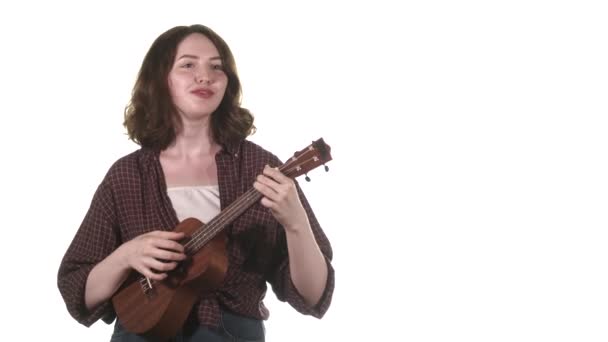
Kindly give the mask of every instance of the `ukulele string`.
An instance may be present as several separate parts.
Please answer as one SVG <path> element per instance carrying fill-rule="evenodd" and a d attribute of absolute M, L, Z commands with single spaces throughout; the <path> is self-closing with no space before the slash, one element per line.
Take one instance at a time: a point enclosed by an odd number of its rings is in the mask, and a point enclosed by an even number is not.
<path fill-rule="evenodd" d="M 239 214 L 238 210 L 242 207 L 241 203 L 245 203 L 254 200 L 257 192 L 255 189 L 251 189 L 234 205 L 228 207 L 225 214 L 220 217 L 216 220 L 212 220 L 206 227 L 207 229 L 196 235 L 184 245 L 186 252 L 198 249 L 198 247 L 206 243 L 215 233 L 216 227 L 221 227 L 225 221 L 230 221 L 235 216 Z M 152 281 L 148 278 L 143 276 L 139 279 L 140 285 L 145 292 L 152 288 Z"/>
<path fill-rule="evenodd" d="M 188 249 L 196 250 L 210 240 L 225 224 L 225 222 L 230 222 L 237 216 L 241 214 L 241 209 L 245 209 L 247 207 L 254 201 L 263 196 L 260 193 L 252 187 L 234 206 L 230 206 L 225 214 L 217 218 L 217 220 L 212 220 L 208 225 L 200 227 L 199 229 L 204 227 L 205 229 L 191 239 L 185 246 Z M 297 166 L 291 166 L 288 164 L 284 164 L 280 171 L 289 177 L 292 174 L 297 170 Z M 310 157 L 306 162 L 311 160 Z"/>
<path fill-rule="evenodd" d="M 187 250 L 196 250 L 207 242 L 228 222 L 232 221 L 236 216 L 240 215 L 241 211 L 247 207 L 250 203 L 254 202 L 259 194 L 255 189 L 250 189 L 235 205 L 228 207 L 226 213 L 213 220 L 207 225 L 200 228 L 205 228 L 194 236 L 185 246 Z"/>
<path fill-rule="evenodd" d="M 261 193 L 253 188 L 251 188 L 242 196 L 240 200 L 227 208 L 225 214 L 218 217 L 217 220 L 213 220 L 206 226 L 199 227 L 199 229 L 206 228 L 195 236 L 184 245 L 186 251 L 191 251 L 196 250 L 210 240 L 223 227 L 226 222 L 230 222 L 237 216 L 241 214 L 240 211 L 246 207 L 258 197 L 262 197 Z M 138 280 L 145 293 L 152 288 L 152 280 L 147 277 L 143 276 Z M 290 166 L 286 164 L 279 170 L 287 176 L 289 176 L 298 170 L 298 166 Z M 312 157 L 305 161 L 315 160 Z"/>

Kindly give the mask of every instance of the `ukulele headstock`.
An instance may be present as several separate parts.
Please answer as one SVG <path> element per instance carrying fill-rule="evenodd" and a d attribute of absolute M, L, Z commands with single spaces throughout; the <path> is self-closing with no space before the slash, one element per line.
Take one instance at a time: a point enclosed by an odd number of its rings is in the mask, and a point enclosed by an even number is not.
<path fill-rule="evenodd" d="M 320 138 L 302 150 L 295 152 L 293 157 L 292 157 L 284 164 L 280 167 L 280 171 L 290 178 L 295 178 L 312 170 L 332 160 L 330 146 L 326 144 L 322 138 Z M 328 167 L 326 165 L 324 170 L 328 171 Z"/>

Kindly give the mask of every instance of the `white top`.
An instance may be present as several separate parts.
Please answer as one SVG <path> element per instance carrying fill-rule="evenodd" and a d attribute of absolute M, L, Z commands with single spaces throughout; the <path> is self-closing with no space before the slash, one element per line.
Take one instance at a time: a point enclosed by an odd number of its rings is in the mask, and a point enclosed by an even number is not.
<path fill-rule="evenodd" d="M 220 207 L 219 186 L 216 185 L 198 186 L 171 187 L 166 190 L 180 222 L 187 218 L 192 217 L 196 218 L 204 223 L 207 223 L 220 212 Z"/>

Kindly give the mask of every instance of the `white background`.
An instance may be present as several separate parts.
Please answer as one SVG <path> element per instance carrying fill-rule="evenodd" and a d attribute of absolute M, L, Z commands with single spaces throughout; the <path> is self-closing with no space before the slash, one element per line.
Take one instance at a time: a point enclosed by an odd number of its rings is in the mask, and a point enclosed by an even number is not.
<path fill-rule="evenodd" d="M 381 341 L 608 341 L 607 156 L 608 14 L 601 1 L 423 1 L 327 2 L 195 1 L 126 1 L 122 4 L 55 1 L 3 2 L 0 6 L 0 114 L 2 157 L 0 184 L 2 228 L 2 335 L 23 334 L 22 340 L 108 341 L 111 328 L 100 321 L 88 330 L 69 316 L 55 284 L 60 260 L 88 208 L 92 194 L 112 162 L 137 148 L 125 135 L 121 117 L 145 51 L 159 34 L 176 25 L 200 23 L 210 26 L 228 42 L 235 55 L 244 91 L 244 105 L 255 113 L 258 132 L 251 138 L 284 159 L 321 136 L 333 149 L 329 173 L 313 170 L 311 184 L 299 179 L 334 248 L 337 281 L 333 304 L 323 320 L 302 316 L 268 294 L 267 341 Z"/>

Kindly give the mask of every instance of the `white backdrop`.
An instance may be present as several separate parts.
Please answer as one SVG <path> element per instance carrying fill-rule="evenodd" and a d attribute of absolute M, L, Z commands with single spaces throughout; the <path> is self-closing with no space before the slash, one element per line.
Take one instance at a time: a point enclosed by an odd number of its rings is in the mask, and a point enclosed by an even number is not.
<path fill-rule="evenodd" d="M 268 341 L 380 341 L 606 341 L 608 314 L 607 237 L 608 173 L 607 148 L 608 12 L 600 1 L 433 1 L 340 2 L 196 1 L 182 2 L 126 1 L 122 4 L 55 1 L 3 2 L 0 6 L 0 77 L 2 144 L 1 188 L 3 288 L 0 312 L 4 334 L 25 334 L 24 340 L 109 341 L 111 328 L 100 321 L 88 330 L 70 318 L 55 284 L 58 265 L 88 207 L 92 194 L 112 162 L 137 148 L 125 136 L 121 117 L 144 53 L 159 34 L 176 25 L 203 23 L 223 36 L 235 54 L 244 90 L 244 105 L 255 113 L 258 132 L 251 138 L 284 159 L 321 136 L 333 147 L 329 173 L 313 170 L 310 183 L 299 180 L 334 247 L 337 284 L 332 306 L 322 321 L 300 315 L 269 293 Z"/>

